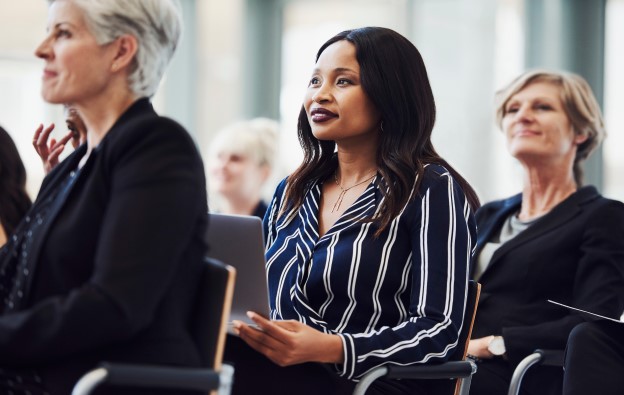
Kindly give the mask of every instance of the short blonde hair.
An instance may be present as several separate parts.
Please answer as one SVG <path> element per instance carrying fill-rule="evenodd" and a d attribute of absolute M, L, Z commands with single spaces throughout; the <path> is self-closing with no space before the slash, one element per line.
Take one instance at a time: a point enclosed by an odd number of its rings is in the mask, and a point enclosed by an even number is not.
<path fill-rule="evenodd" d="M 582 77 L 573 73 L 542 70 L 531 70 L 522 74 L 505 87 L 497 92 L 495 98 L 496 118 L 498 126 L 502 128 L 502 121 L 506 113 L 506 106 L 510 98 L 532 83 L 541 82 L 549 83 L 560 88 L 560 97 L 565 111 L 576 135 L 587 137 L 586 141 L 578 146 L 573 168 L 575 180 L 578 186 L 582 185 L 583 171 L 581 164 L 596 148 L 606 136 L 601 109 L 587 81 Z"/>
<path fill-rule="evenodd" d="M 278 132 L 278 122 L 267 118 L 256 118 L 249 121 L 241 121 L 230 125 L 219 131 L 217 135 L 210 145 L 210 155 L 212 159 L 222 152 L 241 154 L 254 160 L 260 167 L 265 165 L 272 169 L 276 163 Z"/>

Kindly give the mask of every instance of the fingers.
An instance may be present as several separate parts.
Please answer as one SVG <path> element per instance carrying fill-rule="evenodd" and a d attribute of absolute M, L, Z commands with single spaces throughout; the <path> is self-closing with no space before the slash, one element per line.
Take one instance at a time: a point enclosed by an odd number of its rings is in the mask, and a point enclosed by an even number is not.
<path fill-rule="evenodd" d="M 50 134 L 54 128 L 54 124 L 50 124 L 47 128 L 43 129 L 43 125 L 40 125 L 37 129 L 33 138 L 33 145 L 36 151 L 42 159 L 43 161 L 47 160 L 49 153 L 48 141 Z"/>
<path fill-rule="evenodd" d="M 281 333 L 281 329 L 268 320 L 254 313 L 248 313 L 248 316 L 257 324 L 258 328 L 254 328 L 248 325 L 241 323 L 238 329 L 242 338 L 252 340 L 257 343 L 267 345 L 271 348 L 275 348 L 281 346 L 276 343 L 285 343 L 279 338 L 283 338 L 283 333 Z"/>
<path fill-rule="evenodd" d="M 54 130 L 55 126 L 54 124 L 50 124 L 47 128 L 44 129 L 40 136 L 39 141 L 47 142 L 48 139 L 52 131 Z"/>
<path fill-rule="evenodd" d="M 265 318 L 253 312 L 248 312 L 247 314 L 249 318 L 253 320 L 264 332 L 273 337 L 284 342 L 288 339 L 289 333 L 286 332 L 292 332 L 292 329 L 286 329 L 281 327 L 282 324 L 277 323 L 292 322 L 290 321 L 272 321 Z"/>
<path fill-rule="evenodd" d="M 234 321 L 234 330 L 239 336 L 244 341 L 253 349 L 264 355 L 279 366 L 286 366 L 298 362 L 294 356 L 293 352 L 295 348 L 290 344 L 284 343 L 283 339 L 274 337 L 271 333 L 277 333 L 283 336 L 281 332 L 288 333 L 292 333 L 281 328 L 270 321 L 261 317 L 256 314 L 250 314 L 259 328 L 259 330 L 240 321 Z"/>
<path fill-rule="evenodd" d="M 69 140 L 73 138 L 73 133 L 69 132 L 58 141 L 58 142 L 53 139 L 51 140 L 50 145 L 50 150 L 54 150 L 60 145 L 64 147 L 67 143 Z"/>
<path fill-rule="evenodd" d="M 65 147 L 65 145 L 63 144 L 59 144 L 49 152 L 48 157 L 48 161 L 50 165 L 52 168 L 56 166 L 59 162 L 58 159 L 60 155 L 63 151 Z"/>
<path fill-rule="evenodd" d="M 33 137 L 33 145 L 37 150 L 37 143 L 42 131 L 43 131 L 43 124 L 40 124 L 38 128 L 37 128 Z"/>

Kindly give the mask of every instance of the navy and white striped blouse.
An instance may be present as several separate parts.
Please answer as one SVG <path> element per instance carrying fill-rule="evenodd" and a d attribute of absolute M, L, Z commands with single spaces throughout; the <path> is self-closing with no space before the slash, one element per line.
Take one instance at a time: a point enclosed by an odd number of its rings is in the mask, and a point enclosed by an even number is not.
<path fill-rule="evenodd" d="M 372 238 L 377 228 L 374 224 L 357 220 L 375 213 L 383 197 L 374 180 L 359 198 L 320 239 L 318 232 L 318 212 L 321 195 L 321 183 L 314 185 L 306 195 L 303 205 L 295 215 L 278 215 L 284 203 L 285 179 L 278 186 L 264 221 L 266 240 L 267 271 L 272 319 L 295 319 L 323 332 L 340 335 L 343 341 L 344 364 L 334 366 L 340 375 L 350 379 L 356 379 L 375 367 L 387 363 L 406 365 L 422 362 L 445 360 L 454 351 L 463 320 L 470 258 L 476 240 L 474 219 L 463 191 L 444 167 L 429 164 L 415 199 L 409 202 L 378 239 Z"/>

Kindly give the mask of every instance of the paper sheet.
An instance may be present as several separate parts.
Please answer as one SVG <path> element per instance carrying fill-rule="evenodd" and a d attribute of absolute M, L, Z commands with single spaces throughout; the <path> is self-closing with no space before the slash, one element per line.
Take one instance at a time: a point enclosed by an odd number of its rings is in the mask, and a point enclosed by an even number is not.
<path fill-rule="evenodd" d="M 608 320 L 611 321 L 624 325 L 623 321 L 604 316 L 584 310 L 570 306 L 551 300 L 548 300 L 548 302 L 552 303 L 559 306 L 582 313 L 590 315 L 590 316 Z"/>

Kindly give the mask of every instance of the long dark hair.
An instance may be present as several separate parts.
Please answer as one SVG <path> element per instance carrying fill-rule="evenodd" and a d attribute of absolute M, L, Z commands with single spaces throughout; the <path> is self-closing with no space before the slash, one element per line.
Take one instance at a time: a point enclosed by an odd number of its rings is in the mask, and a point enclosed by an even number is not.
<path fill-rule="evenodd" d="M 393 30 L 379 27 L 366 27 L 340 32 L 323 44 L 317 53 L 316 61 L 326 48 L 337 41 L 346 40 L 355 45 L 357 61 L 360 67 L 360 80 L 364 91 L 380 112 L 383 129 L 380 133 L 377 154 L 378 170 L 388 188 L 379 188 L 385 197 L 378 215 L 373 219 L 378 225 L 378 236 L 399 213 L 410 198 L 410 193 L 413 187 L 417 190 L 423 178 L 415 176 L 424 174 L 424 164 L 438 164 L 447 168 L 463 190 L 473 210 L 479 207 L 479 200 L 474 190 L 433 148 L 431 137 L 436 111 L 433 95 L 423 60 L 417 48 L 407 39 Z M 336 163 L 334 158 L 335 142 L 318 140 L 314 137 L 303 106 L 298 121 L 298 137 L 304 152 L 303 162 L 288 179 L 286 200 L 291 203 L 290 208 L 300 208 L 307 191 L 313 183 L 327 178 L 335 171 Z"/>
<path fill-rule="evenodd" d="M 26 171 L 15 145 L 8 133 L 0 126 L 0 222 L 8 237 L 13 232 L 31 205 L 31 201 L 26 191 Z"/>

